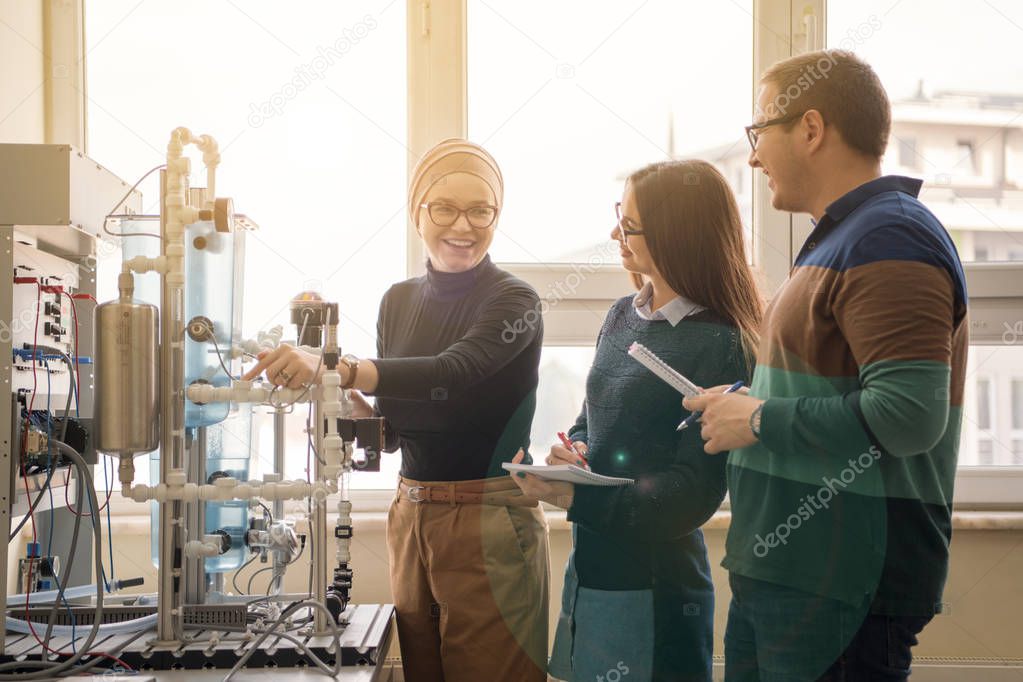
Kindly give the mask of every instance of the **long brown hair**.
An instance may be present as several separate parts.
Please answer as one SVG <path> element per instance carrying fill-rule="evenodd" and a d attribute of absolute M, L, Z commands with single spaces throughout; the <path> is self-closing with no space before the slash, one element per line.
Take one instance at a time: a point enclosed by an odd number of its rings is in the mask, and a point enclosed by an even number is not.
<path fill-rule="evenodd" d="M 645 240 L 657 270 L 674 292 L 717 313 L 737 326 L 748 371 L 753 372 L 764 306 L 752 270 L 745 257 L 743 229 L 734 195 L 724 178 L 714 166 L 702 160 L 680 160 L 653 163 L 633 173 L 627 180 L 633 191 Z M 633 282 L 641 282 L 641 278 L 633 277 Z"/>

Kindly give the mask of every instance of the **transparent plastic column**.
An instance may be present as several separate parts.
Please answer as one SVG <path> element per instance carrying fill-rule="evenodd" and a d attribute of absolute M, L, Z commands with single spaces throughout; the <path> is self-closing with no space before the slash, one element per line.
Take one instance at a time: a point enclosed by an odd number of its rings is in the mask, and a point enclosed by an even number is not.
<path fill-rule="evenodd" d="M 198 381 L 220 386 L 230 386 L 231 379 L 224 368 L 231 369 L 230 350 L 239 332 L 241 263 L 244 244 L 242 234 L 218 232 L 212 222 L 200 222 L 185 227 L 185 322 L 203 318 L 212 330 L 212 339 L 198 341 L 185 337 L 185 387 Z M 198 427 L 206 427 L 207 482 L 224 475 L 248 481 L 253 436 L 251 407 L 224 403 L 198 405 L 185 401 L 185 425 L 194 437 Z M 231 539 L 231 549 L 223 555 L 206 559 L 206 571 L 212 573 L 231 571 L 240 566 L 245 557 L 244 538 L 248 523 L 248 507 L 245 501 L 206 502 L 205 533 L 227 532 Z M 154 238 L 138 236 L 122 238 L 123 258 L 127 260 L 137 256 L 156 257 L 160 255 L 160 241 Z M 135 276 L 135 298 L 160 306 L 160 276 L 156 273 L 144 273 Z M 160 233 L 159 215 L 122 218 L 118 227 L 122 234 Z M 151 508 L 151 551 L 154 565 L 158 565 L 159 548 L 158 535 L 159 521 L 158 504 Z M 159 483 L 159 454 L 159 449 L 150 455 L 151 484 Z"/>

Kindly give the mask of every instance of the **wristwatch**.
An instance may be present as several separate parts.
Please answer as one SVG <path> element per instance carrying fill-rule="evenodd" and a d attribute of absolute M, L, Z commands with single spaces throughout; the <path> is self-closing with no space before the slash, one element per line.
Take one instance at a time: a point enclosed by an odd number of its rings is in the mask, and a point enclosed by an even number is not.
<path fill-rule="evenodd" d="M 761 417 L 764 404 L 762 401 L 757 407 L 750 416 L 749 423 L 750 428 L 755 438 L 759 441 L 761 433 Z"/>
<path fill-rule="evenodd" d="M 348 381 L 341 386 L 342 389 L 351 389 L 354 385 L 356 380 L 360 359 L 352 354 L 346 354 L 341 357 L 339 361 L 347 367 L 349 371 L 349 376 Z"/>

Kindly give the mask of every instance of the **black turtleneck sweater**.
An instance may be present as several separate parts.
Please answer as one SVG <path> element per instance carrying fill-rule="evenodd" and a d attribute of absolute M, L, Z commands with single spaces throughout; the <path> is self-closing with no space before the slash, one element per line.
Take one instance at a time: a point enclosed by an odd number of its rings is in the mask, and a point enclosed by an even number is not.
<path fill-rule="evenodd" d="M 459 273 L 439 272 L 428 263 L 426 275 L 393 285 L 383 297 L 378 320 L 377 341 L 379 381 L 375 393 L 377 410 L 388 421 L 386 452 L 402 449 L 402 476 L 419 481 L 458 481 L 506 475 L 500 464 L 510 461 L 520 447 L 528 450 L 543 333 L 539 299 L 532 287 L 495 266 L 487 255 L 474 269 Z"/>

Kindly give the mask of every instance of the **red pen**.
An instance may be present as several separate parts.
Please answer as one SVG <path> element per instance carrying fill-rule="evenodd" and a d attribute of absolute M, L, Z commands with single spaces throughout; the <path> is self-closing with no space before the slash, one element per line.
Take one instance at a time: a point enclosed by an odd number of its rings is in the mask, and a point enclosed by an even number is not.
<path fill-rule="evenodd" d="M 565 432 L 558 432 L 557 434 L 563 445 L 569 450 L 576 454 L 583 461 L 584 465 L 588 467 L 588 462 L 585 456 L 577 451 L 574 446 L 574 445 Z"/>

